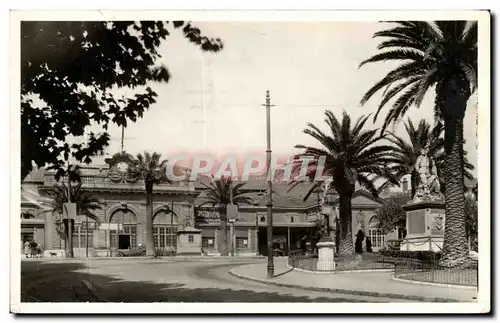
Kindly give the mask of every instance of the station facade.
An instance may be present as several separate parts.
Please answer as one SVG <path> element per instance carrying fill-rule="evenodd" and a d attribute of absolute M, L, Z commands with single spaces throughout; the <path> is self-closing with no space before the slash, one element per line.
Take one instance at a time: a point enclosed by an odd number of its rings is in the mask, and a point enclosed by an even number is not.
<path fill-rule="evenodd" d="M 76 257 L 116 255 L 118 249 L 133 248 L 146 242 L 146 196 L 143 180 L 127 177 L 125 161 L 119 158 L 101 166 L 82 166 L 81 171 L 82 188 L 89 191 L 100 201 L 101 209 L 94 212 L 99 219 L 99 223 L 89 220 L 84 216 L 77 217 L 73 234 L 74 253 Z M 194 182 L 179 182 L 171 184 L 154 185 L 154 223 L 154 242 L 157 249 L 167 252 L 175 251 L 177 247 L 177 231 L 195 228 L 201 230 L 202 250 L 208 254 L 219 254 L 222 239 L 219 216 L 215 209 L 209 206 L 202 206 L 204 185 L 201 183 L 211 179 L 204 177 Z M 303 197 L 308 190 L 310 184 L 301 184 L 289 192 L 286 183 L 274 183 L 273 189 L 273 247 L 285 254 L 290 250 L 302 248 L 310 240 L 310 236 L 323 219 L 319 212 L 319 196 L 313 194 L 304 202 Z M 22 182 L 21 207 L 21 242 L 34 241 L 42 245 L 43 250 L 64 250 L 64 241 L 61 228 L 62 215 L 53 212 L 46 207 L 47 191 L 57 183 L 54 177 L 54 172 L 40 169 L 34 171 Z M 227 227 L 228 244 L 234 247 L 235 254 L 267 254 L 267 210 L 266 182 L 262 179 L 250 179 L 242 188 L 256 203 L 252 205 L 239 205 L 232 232 L 230 223 Z M 365 190 L 357 189 L 352 199 L 353 237 L 359 229 L 371 238 L 373 250 L 379 249 L 385 245 L 385 236 L 377 229 L 378 223 L 375 213 L 380 204 Z M 338 205 L 337 196 L 329 196 L 328 201 L 335 213 Z M 335 227 L 335 215 L 329 217 L 330 226 Z M 167 212 L 172 207 L 175 214 Z"/>

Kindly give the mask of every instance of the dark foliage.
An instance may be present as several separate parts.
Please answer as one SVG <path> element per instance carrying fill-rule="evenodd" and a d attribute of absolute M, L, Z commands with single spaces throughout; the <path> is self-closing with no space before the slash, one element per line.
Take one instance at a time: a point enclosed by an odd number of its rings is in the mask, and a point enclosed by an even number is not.
<path fill-rule="evenodd" d="M 428 261 L 437 261 L 441 258 L 441 253 L 437 253 L 432 251 L 412 251 L 390 250 L 383 250 L 379 253 L 383 256 L 388 257 L 407 259 L 411 259 L 423 261 L 423 262 Z"/>
<path fill-rule="evenodd" d="M 33 163 L 40 167 L 48 165 L 57 170 L 72 156 L 79 162 L 90 163 L 93 155 L 102 154 L 110 139 L 107 130 L 110 123 L 125 127 L 128 122 L 135 122 L 155 102 L 157 95 L 148 85 L 152 82 L 168 82 L 170 75 L 166 67 L 159 65 L 161 56 L 157 49 L 169 35 L 171 29 L 180 29 L 188 40 L 204 50 L 218 52 L 223 46 L 220 39 L 210 39 L 202 35 L 200 30 L 188 22 L 135 21 L 24 21 L 21 25 L 21 178 L 25 177 L 32 169 Z M 84 135 L 86 126 L 97 124 L 103 129 L 102 133 L 89 132 L 87 143 L 69 145 L 66 141 L 69 136 L 80 137 Z M 127 97 L 118 96 L 112 91 L 118 88 L 130 88 L 136 93 Z"/>
<path fill-rule="evenodd" d="M 380 208 L 376 212 L 377 217 L 379 220 L 379 228 L 386 234 L 397 226 L 402 227 L 406 227 L 406 212 L 401 208 L 411 200 L 409 195 L 404 193 L 399 193 L 384 199 Z"/>

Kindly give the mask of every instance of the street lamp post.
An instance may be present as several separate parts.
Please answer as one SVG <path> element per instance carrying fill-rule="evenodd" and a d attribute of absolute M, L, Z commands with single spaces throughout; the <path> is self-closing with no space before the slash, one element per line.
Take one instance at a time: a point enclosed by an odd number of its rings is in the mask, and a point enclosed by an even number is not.
<path fill-rule="evenodd" d="M 230 244 L 230 255 L 234 257 L 235 255 L 235 225 L 236 219 L 229 219 L 230 227 L 230 235 L 231 239 Z"/>
<path fill-rule="evenodd" d="M 268 255 L 267 275 L 268 279 L 272 278 L 274 275 L 273 250 L 273 225 L 272 202 L 272 181 L 270 168 L 271 166 L 271 130 L 270 132 L 271 120 L 270 109 L 271 105 L 270 96 L 270 92 L 266 90 L 266 101 L 265 105 L 266 109 L 266 122 L 267 144 L 266 156 L 267 158 L 267 164 L 266 162 L 268 188 L 267 213 L 267 233 Z"/>

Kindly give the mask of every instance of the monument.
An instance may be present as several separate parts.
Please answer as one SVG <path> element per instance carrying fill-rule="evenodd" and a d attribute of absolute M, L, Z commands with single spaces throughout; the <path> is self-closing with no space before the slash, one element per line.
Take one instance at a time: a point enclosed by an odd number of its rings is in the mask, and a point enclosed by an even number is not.
<path fill-rule="evenodd" d="M 177 248 L 176 255 L 202 255 L 202 239 L 201 230 L 194 227 L 195 226 L 194 215 L 190 212 L 185 214 L 182 223 L 181 229 L 177 231 Z"/>
<path fill-rule="evenodd" d="M 412 201 L 402 207 L 406 213 L 406 225 L 407 235 L 401 244 L 400 250 L 407 251 L 433 251 L 437 252 L 441 250 L 443 245 L 444 237 L 445 213 L 444 198 L 440 190 L 440 186 L 435 162 L 428 156 L 429 150 L 429 144 L 421 150 L 421 154 L 417 159 L 415 166 L 415 170 L 417 174 L 417 185 L 415 189 L 415 194 Z"/>
<path fill-rule="evenodd" d="M 335 244 L 332 238 L 330 237 L 328 228 L 329 224 L 329 220 L 328 218 L 331 214 L 332 210 L 331 207 L 325 207 L 326 201 L 326 197 L 330 188 L 331 182 L 332 184 L 332 179 L 327 179 L 323 184 L 323 196 L 321 202 L 321 212 L 324 217 L 325 226 L 323 234 L 320 240 L 316 245 L 318 249 L 318 254 L 317 271 L 331 271 L 335 270 L 334 253 L 335 248 Z"/>

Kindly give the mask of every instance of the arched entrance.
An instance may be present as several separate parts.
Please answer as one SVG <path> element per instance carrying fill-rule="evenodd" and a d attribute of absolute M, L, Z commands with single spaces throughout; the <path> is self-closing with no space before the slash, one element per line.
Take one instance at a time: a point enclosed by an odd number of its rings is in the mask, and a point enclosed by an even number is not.
<path fill-rule="evenodd" d="M 111 226 L 110 235 L 110 244 L 111 248 L 126 249 L 137 247 L 137 221 L 136 216 L 131 210 L 125 209 L 119 209 L 114 212 L 111 216 L 110 221 Z"/>
<path fill-rule="evenodd" d="M 178 218 L 177 215 L 171 213 L 164 210 L 160 210 L 155 213 L 153 220 L 153 230 L 154 244 L 155 248 L 162 250 L 175 250 L 176 246 L 177 238 Z"/>

